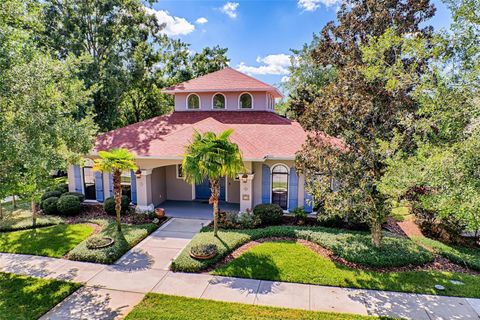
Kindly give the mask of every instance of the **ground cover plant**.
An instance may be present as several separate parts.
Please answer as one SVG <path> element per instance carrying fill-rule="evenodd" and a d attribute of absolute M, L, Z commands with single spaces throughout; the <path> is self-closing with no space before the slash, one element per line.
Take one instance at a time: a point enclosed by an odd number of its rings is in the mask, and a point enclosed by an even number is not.
<path fill-rule="evenodd" d="M 246 251 L 239 257 L 216 269 L 212 273 L 218 275 L 267 280 L 314 284 L 343 287 L 364 288 L 382 290 L 445 295 L 452 296 L 480 297 L 480 277 L 461 273 L 430 271 L 418 271 L 384 272 L 354 269 L 332 261 L 299 243 L 281 241 L 283 242 L 268 242 L 262 243 Z M 445 291 L 438 291 L 434 287 L 437 283 L 445 287 Z M 453 284 L 450 280 L 463 281 L 463 285 Z"/>
<path fill-rule="evenodd" d="M 415 237 L 414 241 L 427 247 L 432 249 L 436 253 L 448 259 L 453 262 L 475 270 L 480 271 L 480 248 L 472 248 L 464 247 L 456 245 L 451 245 L 443 243 L 437 240 L 435 240 L 425 237 Z"/>
<path fill-rule="evenodd" d="M 208 320 L 242 319 L 246 320 L 253 319 L 283 320 L 294 319 L 343 320 L 378 319 L 380 318 L 367 316 L 333 313 L 320 312 L 292 309 L 249 305 L 245 304 L 232 303 L 165 295 L 152 293 L 148 293 L 144 299 L 127 315 L 126 320 L 133 320 L 139 319 L 143 320 L 164 319 L 188 320 L 192 319 L 192 311 L 196 320 Z"/>
<path fill-rule="evenodd" d="M 0 273 L 0 320 L 4 320 L 37 319 L 49 310 L 80 287 L 82 285 L 76 283 L 53 280 L 41 279 L 4 273 Z"/>
<path fill-rule="evenodd" d="M 122 224 L 122 232 L 118 231 L 115 221 L 101 220 L 92 221 L 102 225 L 102 231 L 97 235 L 100 236 L 109 237 L 114 239 L 114 244 L 108 247 L 99 249 L 88 249 L 86 240 L 78 244 L 68 255 L 70 259 L 75 260 L 109 264 L 114 262 L 126 252 L 137 244 L 152 232 L 159 227 L 155 224 L 151 223 L 147 224 L 132 225 L 126 224 Z"/>
<path fill-rule="evenodd" d="M 385 236 L 382 247 L 377 248 L 372 245 L 369 235 L 365 232 L 318 227 L 273 226 L 264 228 L 248 230 L 223 230 L 219 231 L 218 237 L 214 237 L 212 232 L 205 228 L 193 238 L 190 243 L 173 263 L 171 267 L 173 271 L 196 272 L 204 270 L 211 266 L 240 246 L 250 241 L 262 238 L 277 237 L 287 237 L 308 240 L 330 250 L 337 256 L 351 262 L 371 267 L 395 267 L 409 265 L 420 265 L 433 260 L 433 255 L 427 250 L 408 239 L 391 236 Z M 195 260 L 189 256 L 190 247 L 203 243 L 212 243 L 217 246 L 218 254 L 212 259 L 201 261 Z"/>
<path fill-rule="evenodd" d="M 84 240 L 92 233 L 94 229 L 91 225 L 83 224 L 61 224 L 59 225 L 33 229 L 0 233 L 0 252 L 17 253 L 38 255 L 61 258 L 62 257 Z"/>

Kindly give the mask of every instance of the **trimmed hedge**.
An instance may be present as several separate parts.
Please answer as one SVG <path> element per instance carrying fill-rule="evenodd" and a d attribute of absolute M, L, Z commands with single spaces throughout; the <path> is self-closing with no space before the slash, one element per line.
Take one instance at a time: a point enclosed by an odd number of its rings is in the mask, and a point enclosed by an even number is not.
<path fill-rule="evenodd" d="M 56 191 L 49 191 L 44 193 L 41 198 L 41 202 L 42 202 L 47 199 L 52 197 L 56 197 L 58 198 L 63 194 L 59 191 L 55 190 Z"/>
<path fill-rule="evenodd" d="M 57 197 L 52 197 L 45 199 L 42 203 L 42 209 L 45 214 L 50 215 L 54 215 L 58 213 L 58 209 L 57 206 L 59 198 Z"/>
<path fill-rule="evenodd" d="M 115 207 L 115 201 L 114 197 L 110 197 L 106 199 L 105 198 L 104 204 L 103 206 L 106 213 L 111 215 L 115 215 L 116 214 Z M 121 212 L 124 213 L 129 209 L 129 206 L 130 202 L 128 197 L 126 196 L 122 196 L 121 203 Z"/>
<path fill-rule="evenodd" d="M 171 265 L 172 271 L 199 272 L 206 269 L 222 259 L 237 248 L 250 241 L 263 238 L 276 237 L 283 237 L 303 239 L 311 241 L 330 250 L 337 256 L 349 261 L 369 267 L 395 267 L 411 265 L 421 265 L 433 261 L 433 254 L 427 250 L 408 239 L 389 236 L 384 237 L 381 248 L 375 248 L 371 243 L 371 238 L 369 233 L 317 227 L 275 226 L 271 227 L 249 230 L 220 230 L 218 237 L 214 237 L 212 232 L 205 228 L 193 238 L 189 244 Z M 189 256 L 190 247 L 204 243 L 214 243 L 218 249 L 218 255 L 211 259 L 202 261 L 197 261 Z"/>
<path fill-rule="evenodd" d="M 85 195 L 81 193 L 75 192 L 67 192 L 61 195 L 64 196 L 71 195 L 77 197 L 78 199 L 81 203 L 84 202 L 85 198 Z"/>
<path fill-rule="evenodd" d="M 57 203 L 57 208 L 60 214 L 64 215 L 71 216 L 79 214 L 81 209 L 81 205 L 79 200 L 77 196 L 71 195 L 62 195 L 59 199 Z"/>
<path fill-rule="evenodd" d="M 260 219 L 262 226 L 277 225 L 282 222 L 283 210 L 279 205 L 275 204 L 260 204 L 255 206 L 253 210 L 253 214 Z"/>

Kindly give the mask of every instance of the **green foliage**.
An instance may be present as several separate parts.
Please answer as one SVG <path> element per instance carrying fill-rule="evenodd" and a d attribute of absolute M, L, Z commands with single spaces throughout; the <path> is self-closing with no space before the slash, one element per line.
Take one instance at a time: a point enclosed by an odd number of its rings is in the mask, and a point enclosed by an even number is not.
<path fill-rule="evenodd" d="M 81 208 L 81 204 L 77 196 L 71 195 L 64 195 L 59 198 L 57 202 L 57 208 L 59 213 L 63 215 L 70 216 L 78 215 L 80 212 Z"/>
<path fill-rule="evenodd" d="M 431 28 L 422 26 L 434 13 L 434 9 L 427 1 L 415 2 L 405 1 L 379 1 L 359 3 L 353 0 L 343 2 L 337 13 L 337 23 L 331 22 L 324 27 L 314 48 L 311 52 L 312 59 L 319 68 L 334 68 L 335 78 L 320 88 L 313 102 L 307 104 L 305 110 L 299 120 L 305 130 L 310 131 L 310 136 L 297 156 L 297 167 L 303 171 L 307 178 L 307 190 L 317 202 L 323 202 L 325 215 L 342 217 L 368 223 L 371 228 L 372 240 L 378 247 L 381 243 L 381 226 L 390 211 L 388 198 L 380 193 L 377 186 L 384 174 L 390 154 L 385 148 L 385 142 L 390 142 L 398 131 L 405 132 L 404 124 L 398 120 L 402 116 L 410 117 L 419 105 L 411 100 L 412 87 L 406 86 L 389 90 L 388 81 L 379 77 L 373 79 L 364 72 L 369 63 L 365 60 L 363 49 L 371 40 L 381 36 L 388 31 L 393 31 L 394 35 L 403 38 L 413 34 L 428 40 L 431 36 Z M 421 56 L 401 57 L 404 43 L 400 41 L 392 43 L 392 49 L 380 52 L 382 59 L 391 64 L 400 59 L 406 69 L 416 68 L 418 74 L 425 73 L 427 60 Z M 406 133 L 403 138 L 396 141 L 398 149 L 408 151 L 411 146 L 411 140 Z M 333 187 L 333 182 L 338 182 L 337 187 Z"/>
<path fill-rule="evenodd" d="M 5 273 L 0 273 L 0 301 L 3 301 L 0 305 L 0 320 L 14 320 L 37 319 L 39 318 L 82 286 L 78 283 L 36 278 Z"/>
<path fill-rule="evenodd" d="M 207 243 L 202 243 L 195 245 L 190 248 L 190 253 L 196 256 L 205 257 L 205 256 L 209 256 L 217 253 L 217 248 L 215 244 Z"/>
<path fill-rule="evenodd" d="M 58 209 L 57 206 L 59 198 L 57 197 L 49 197 L 42 202 L 42 209 L 45 214 L 50 215 L 54 215 L 58 213 Z"/>
<path fill-rule="evenodd" d="M 433 257 L 431 253 L 407 239 L 394 237 L 385 237 L 384 244 L 381 248 L 374 247 L 369 240 L 368 234 L 363 232 L 357 232 L 318 227 L 314 228 L 285 226 L 274 226 L 265 228 L 249 230 L 219 230 L 218 237 L 214 237 L 212 232 L 204 231 L 196 235 L 191 242 L 173 262 L 171 267 L 172 271 L 193 272 L 199 272 L 216 263 L 240 246 L 250 241 L 263 238 L 278 237 L 283 237 L 303 239 L 311 241 L 332 251 L 335 255 L 348 261 L 371 267 L 391 267 L 411 265 L 420 265 L 432 261 Z M 217 256 L 209 260 L 199 261 L 192 259 L 189 255 L 190 247 L 202 243 L 212 243 L 216 245 L 218 250 Z"/>
<path fill-rule="evenodd" d="M 30 203 L 19 202 L 17 209 L 9 208 L 4 208 L 4 219 L 0 221 L 0 232 L 22 230 L 26 229 L 30 229 L 33 227 L 32 214 L 30 210 Z M 40 215 L 36 221 L 36 227 L 42 227 L 56 225 L 63 223 L 63 218 L 56 216 Z"/>
<path fill-rule="evenodd" d="M 93 230 L 92 226 L 81 224 L 60 224 L 62 225 L 26 230 L 0 233 L 0 252 L 38 255 L 61 258 L 85 239 L 91 234 Z"/>
<path fill-rule="evenodd" d="M 52 197 L 56 197 L 58 198 L 63 194 L 59 191 L 49 191 L 47 192 L 46 192 L 42 195 L 41 200 L 42 202 L 47 199 Z"/>
<path fill-rule="evenodd" d="M 252 229 L 259 226 L 261 223 L 260 219 L 256 216 L 250 211 L 237 213 L 238 212 L 230 212 L 220 212 L 219 217 L 219 226 L 224 229 Z"/>
<path fill-rule="evenodd" d="M 436 240 L 431 239 L 424 237 L 415 237 L 414 241 L 429 248 L 431 248 L 438 254 L 452 261 L 453 262 L 475 270 L 480 271 L 480 249 L 476 248 L 469 248 L 460 246 L 448 245 Z"/>
<path fill-rule="evenodd" d="M 299 220 L 305 220 L 307 218 L 307 214 L 304 209 L 303 207 L 298 207 L 294 209 L 290 212 Z"/>
<path fill-rule="evenodd" d="M 289 282 L 356 288 L 442 295 L 453 296 L 479 297 L 480 293 L 478 286 L 480 279 L 475 276 L 462 273 L 455 273 L 431 271 L 403 272 L 383 272 L 353 269 L 336 263 L 304 246 L 296 242 L 269 242 L 260 244 L 252 248 L 230 262 L 214 270 L 212 274 L 227 276 Z M 445 287 L 445 291 L 436 291 L 433 284 L 440 284 Z M 454 285 L 449 280 L 462 280 L 466 285 Z"/>
<path fill-rule="evenodd" d="M 98 235 L 112 238 L 116 241 L 113 245 L 105 248 L 97 249 L 88 249 L 86 240 L 82 242 L 69 253 L 69 258 L 73 260 L 86 261 L 98 263 L 110 264 L 116 261 L 125 253 L 158 228 L 158 226 L 154 224 L 134 225 L 122 225 L 122 230 L 120 233 L 116 228 L 116 224 L 104 221 L 100 221 L 104 226 L 102 230 Z"/>
<path fill-rule="evenodd" d="M 81 193 L 77 192 L 66 192 L 61 195 L 63 196 L 71 195 L 77 197 L 78 199 L 81 203 L 84 202 L 85 198 L 85 195 Z"/>
<path fill-rule="evenodd" d="M 260 219 L 262 226 L 277 225 L 282 222 L 283 212 L 282 208 L 276 204 L 260 204 L 255 206 L 253 210 L 253 214 Z"/>
<path fill-rule="evenodd" d="M 309 320 L 358 320 L 379 319 L 374 317 L 341 313 L 330 313 L 291 309 L 270 307 L 247 304 L 232 303 L 202 299 L 198 299 L 152 293 L 147 293 L 146 297 L 127 315 L 126 320 L 161 319 L 167 318 L 176 319 L 188 319 L 192 318 L 192 310 L 195 310 L 195 320 L 223 320 L 232 319 L 255 320 L 259 319 L 278 320 L 294 320 L 298 319 Z"/>
<path fill-rule="evenodd" d="M 104 209 L 107 214 L 115 215 L 116 214 L 115 207 L 115 201 L 114 197 L 110 197 L 106 199 L 105 200 L 103 206 Z M 121 199 L 121 209 L 122 213 L 126 213 L 128 211 L 130 203 L 129 199 L 127 196 L 123 195 Z"/>

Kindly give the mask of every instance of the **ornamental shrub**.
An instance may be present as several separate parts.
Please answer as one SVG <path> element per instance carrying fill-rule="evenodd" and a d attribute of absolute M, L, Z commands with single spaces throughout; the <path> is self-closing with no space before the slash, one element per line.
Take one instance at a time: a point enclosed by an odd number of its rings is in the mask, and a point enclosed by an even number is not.
<path fill-rule="evenodd" d="M 253 212 L 255 216 L 259 218 L 263 226 L 273 225 L 277 225 L 282 222 L 283 210 L 279 205 L 275 204 L 260 204 L 254 207 Z"/>
<path fill-rule="evenodd" d="M 110 197 L 104 200 L 104 209 L 107 214 L 115 215 L 116 214 L 115 207 L 115 202 L 114 197 Z M 129 206 L 130 202 L 128 197 L 126 196 L 122 196 L 121 201 L 121 212 L 124 213 L 129 209 Z"/>
<path fill-rule="evenodd" d="M 81 203 L 84 202 L 85 199 L 85 195 L 81 193 L 77 192 L 67 192 L 61 195 L 64 196 L 69 195 L 76 196 Z"/>
<path fill-rule="evenodd" d="M 42 209 L 45 214 L 50 215 L 54 215 L 58 213 L 57 205 L 59 198 L 57 197 L 49 197 L 42 202 Z"/>
<path fill-rule="evenodd" d="M 57 208 L 59 213 L 63 215 L 71 216 L 79 214 L 81 209 L 81 205 L 80 201 L 78 197 L 74 195 L 64 195 L 59 198 L 59 199 L 57 203 Z"/>
<path fill-rule="evenodd" d="M 56 191 L 62 192 L 60 193 L 63 194 L 67 193 L 69 189 L 68 184 L 63 184 L 59 185 L 56 189 Z"/>
<path fill-rule="evenodd" d="M 42 202 L 47 199 L 52 197 L 56 197 L 58 198 L 63 194 L 60 191 L 56 190 L 52 191 L 48 191 L 43 194 L 41 198 L 41 202 Z"/>

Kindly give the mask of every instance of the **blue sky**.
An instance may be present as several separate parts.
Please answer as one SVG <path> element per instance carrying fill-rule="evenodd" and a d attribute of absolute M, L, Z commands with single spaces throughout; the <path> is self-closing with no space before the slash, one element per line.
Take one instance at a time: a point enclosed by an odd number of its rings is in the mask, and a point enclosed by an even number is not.
<path fill-rule="evenodd" d="M 185 42 L 191 44 L 191 51 L 199 51 L 206 46 L 220 45 L 229 49 L 228 54 L 231 60 L 230 66 L 271 84 L 279 83 L 283 77 L 288 76 L 286 69 L 291 48 L 301 48 L 303 44 L 311 41 L 313 33 L 318 33 L 328 21 L 334 20 L 339 0 L 265 0 L 261 1 L 249 0 L 232 0 L 228 1 L 206 0 L 161 0 L 153 5 L 154 12 L 159 20 L 167 24 L 165 32 L 173 37 L 180 38 Z M 445 28 L 450 24 L 450 15 L 447 8 L 439 0 L 433 0 L 438 12 L 431 23 L 436 29 Z"/>

